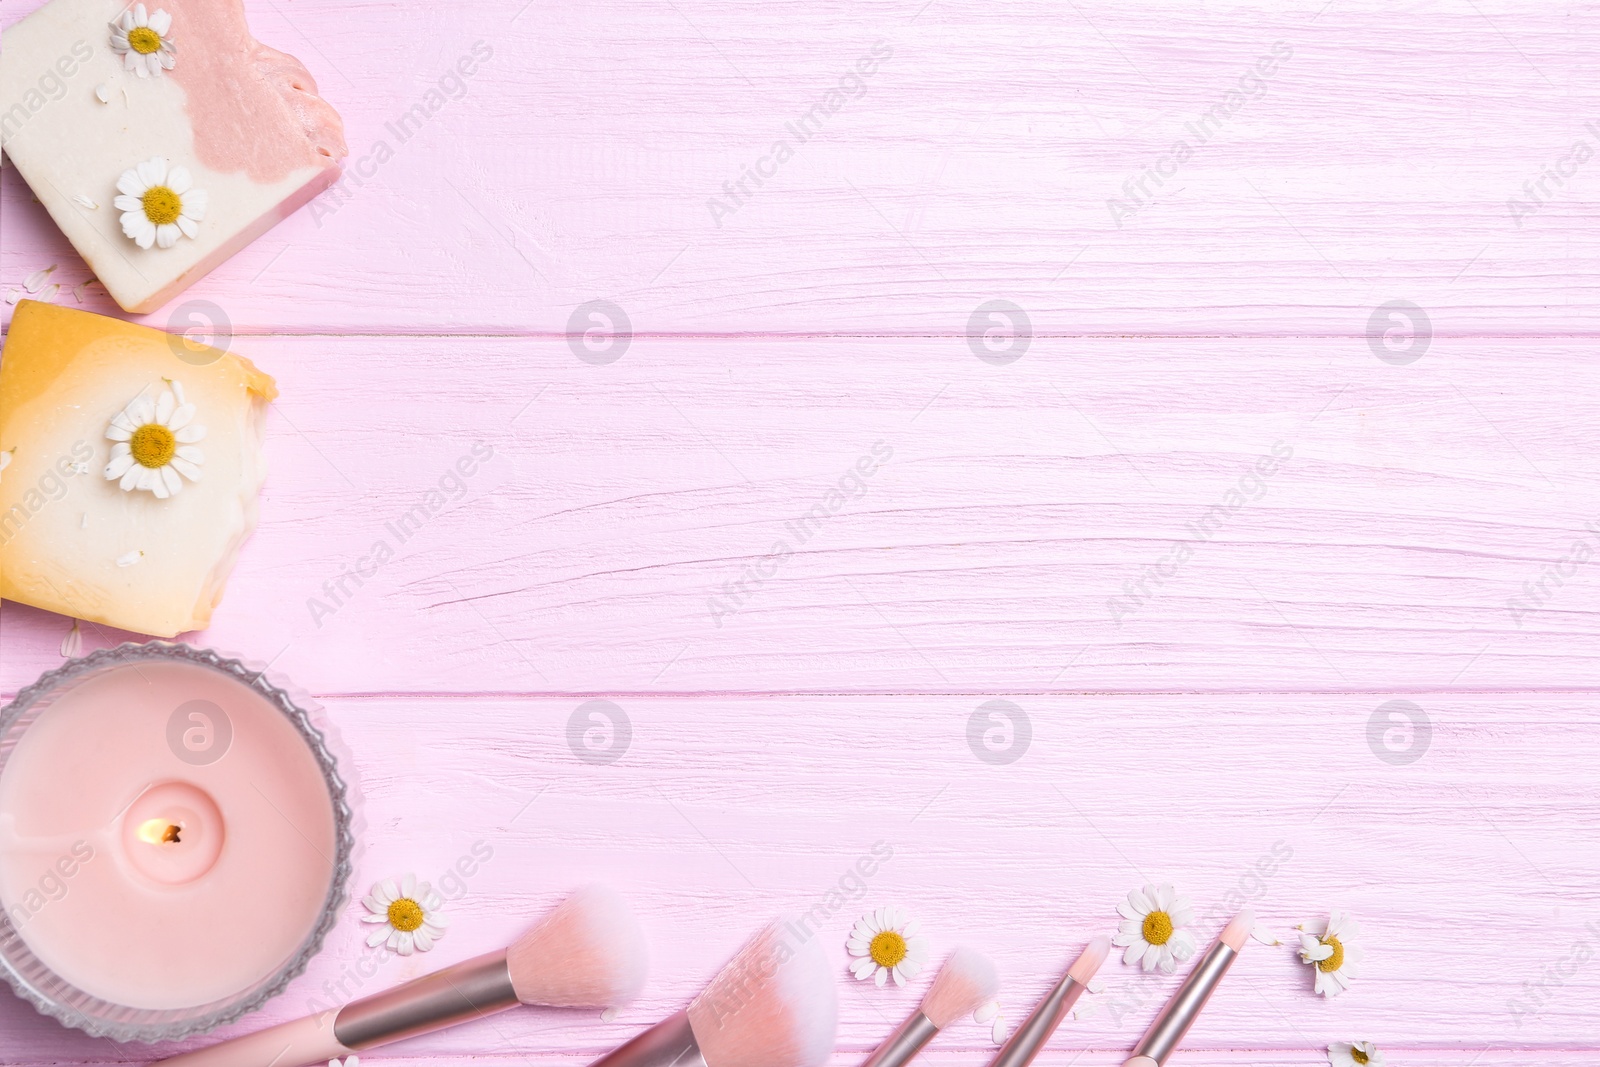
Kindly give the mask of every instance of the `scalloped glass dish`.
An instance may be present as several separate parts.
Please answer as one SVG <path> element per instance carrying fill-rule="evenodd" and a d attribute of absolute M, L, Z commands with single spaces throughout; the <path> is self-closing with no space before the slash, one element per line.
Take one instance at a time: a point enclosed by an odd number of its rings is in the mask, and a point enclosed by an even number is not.
<path fill-rule="evenodd" d="M 207 1031 L 257 1009 L 303 971 L 344 905 L 354 843 L 353 812 L 327 736 L 313 721 L 316 705 L 294 697 L 239 660 L 182 644 L 155 642 L 100 650 L 47 673 L 0 711 L 0 970 L 19 996 L 63 1024 L 115 1040 L 161 1041 Z"/>

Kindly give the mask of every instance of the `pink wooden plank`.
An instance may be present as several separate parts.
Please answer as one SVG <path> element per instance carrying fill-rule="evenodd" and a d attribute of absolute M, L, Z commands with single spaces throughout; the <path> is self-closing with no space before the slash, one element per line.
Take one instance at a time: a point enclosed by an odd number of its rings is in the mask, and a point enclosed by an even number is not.
<path fill-rule="evenodd" d="M 1362 341 L 1042 341 L 1004 368 L 977 360 L 962 340 L 635 340 L 616 364 L 591 366 L 558 341 L 260 337 L 238 347 L 280 378 L 283 394 L 271 419 L 263 518 L 205 641 L 272 659 L 316 691 L 762 691 L 1399 690 L 1593 687 L 1600 676 L 1593 579 L 1574 546 L 1593 552 L 1600 516 L 1591 436 L 1600 384 L 1580 342 L 1439 340 L 1421 361 L 1401 368 L 1379 361 Z M 0 684 L 11 690 L 57 660 L 65 619 L 5 604 Z M 451 473 L 476 443 L 495 452 L 469 479 Z M 120 638 L 88 630 L 88 648 Z M 381 541 L 396 557 L 375 567 Z"/>
<path fill-rule="evenodd" d="M 1421 304 L 1440 333 L 1549 334 L 1596 329 L 1592 163 L 1576 161 L 1573 145 L 1600 146 L 1600 129 L 1580 102 L 1596 33 L 1591 4 L 1384 2 L 1162 9 L 1129 0 L 1063 7 L 1028 3 L 734 3 L 529 6 L 522 0 L 455 6 L 303 0 L 251 7 L 257 33 L 306 60 L 347 121 L 353 168 L 347 196 L 306 210 L 191 292 L 224 308 L 239 330 L 562 334 L 575 308 L 595 298 L 619 302 L 639 332 L 961 333 L 982 301 L 1013 300 L 1041 333 L 1230 333 L 1361 336 L 1374 308 L 1393 298 Z M 55 261 L 74 284 L 84 272 L 12 172 L 0 179 L 0 289 Z M 399 120 L 482 41 L 494 55 L 403 142 Z M 837 109 L 802 143 L 786 131 L 820 102 Z M 1168 154 L 1192 124 L 1208 138 L 1180 168 Z M 1148 200 L 1118 225 L 1107 202 Z M 845 74 L 860 81 L 861 94 L 828 99 Z M 771 146 L 788 135 L 796 153 L 778 165 Z M 1279 40 L 1291 56 L 1259 74 Z M 1238 102 L 1238 110 L 1205 126 L 1208 110 Z M 773 173 L 758 186 L 742 176 L 753 165 Z M 36 6 L 24 0 L 0 13 L 7 20 Z M 1513 196 L 1537 210 L 1513 220 Z M 1174 171 L 1158 188 L 1145 171 Z"/>

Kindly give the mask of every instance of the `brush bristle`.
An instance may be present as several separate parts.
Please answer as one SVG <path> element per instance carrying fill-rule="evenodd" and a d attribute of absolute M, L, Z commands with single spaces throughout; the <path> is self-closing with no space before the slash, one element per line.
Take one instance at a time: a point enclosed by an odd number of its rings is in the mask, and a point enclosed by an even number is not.
<path fill-rule="evenodd" d="M 508 967 L 514 991 L 521 1003 L 558 1007 L 611 1008 L 632 999 L 643 986 L 648 961 L 644 934 L 622 897 L 606 887 L 590 886 L 575 891 L 507 950 Z"/>
<path fill-rule="evenodd" d="M 1252 909 L 1246 908 L 1235 916 L 1221 934 L 1219 939 L 1236 952 L 1241 951 L 1249 937 L 1255 925 L 1254 915 Z"/>
<path fill-rule="evenodd" d="M 1080 985 L 1086 985 L 1097 972 L 1108 956 L 1111 946 L 1111 940 L 1103 935 L 1093 939 L 1074 962 L 1068 972 L 1069 976 Z"/>
<path fill-rule="evenodd" d="M 941 968 L 921 1004 L 921 1012 L 940 1030 L 992 999 L 1000 988 L 997 973 L 990 958 L 965 947 L 957 947 Z"/>
<path fill-rule="evenodd" d="M 707 1067 L 818 1067 L 834 1050 L 837 1022 L 837 1001 L 833 978 L 820 944 L 814 936 L 797 942 L 783 925 L 776 922 L 754 937 L 687 1008 L 690 1025 Z"/>

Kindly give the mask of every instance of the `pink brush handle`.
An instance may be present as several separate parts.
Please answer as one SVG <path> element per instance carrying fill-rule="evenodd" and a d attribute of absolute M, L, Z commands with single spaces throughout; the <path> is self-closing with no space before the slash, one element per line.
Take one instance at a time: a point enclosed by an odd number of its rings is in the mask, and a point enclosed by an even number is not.
<path fill-rule="evenodd" d="M 353 1051 L 339 1042 L 334 1033 L 334 1023 L 338 1011 L 330 1011 L 273 1027 L 162 1061 L 157 1067 L 303 1067 L 350 1055 Z"/>

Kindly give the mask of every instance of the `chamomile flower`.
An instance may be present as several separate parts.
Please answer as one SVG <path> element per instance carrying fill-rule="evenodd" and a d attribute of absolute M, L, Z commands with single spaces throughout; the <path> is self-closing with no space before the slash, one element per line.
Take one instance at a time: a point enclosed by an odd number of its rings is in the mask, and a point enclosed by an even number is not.
<path fill-rule="evenodd" d="M 1347 989 L 1351 979 L 1358 974 L 1363 952 L 1354 941 L 1360 937 L 1359 926 L 1354 919 L 1340 912 L 1332 912 L 1322 933 L 1318 934 L 1301 925 L 1299 953 L 1303 962 L 1314 967 L 1314 991 L 1327 997 L 1335 996 Z"/>
<path fill-rule="evenodd" d="M 155 245 L 163 249 L 171 248 L 181 236 L 194 238 L 209 206 L 206 190 L 194 189 L 191 173 L 184 167 L 170 167 L 166 158 L 157 156 L 123 172 L 117 182 L 118 195 L 114 201 L 115 208 L 121 212 L 120 221 L 124 234 L 142 249 L 148 249 Z"/>
<path fill-rule="evenodd" d="M 1328 1062 L 1333 1067 L 1386 1067 L 1386 1057 L 1372 1042 L 1356 1042 L 1354 1043 L 1337 1043 L 1328 1045 Z"/>
<path fill-rule="evenodd" d="M 118 20 L 110 24 L 110 46 L 113 52 L 123 55 L 125 67 L 142 78 L 159 75 L 175 66 L 175 48 L 171 36 L 172 16 L 160 8 L 153 13 L 148 13 L 144 4 L 140 3 L 124 11 Z"/>
<path fill-rule="evenodd" d="M 896 906 L 887 906 L 860 918 L 853 928 L 847 942 L 848 953 L 856 959 L 850 964 L 853 975 L 860 981 L 873 977 L 877 986 L 883 987 L 890 975 L 898 987 L 921 972 L 929 951 L 927 939 L 918 935 L 919 923 L 909 919 L 903 909 Z"/>
<path fill-rule="evenodd" d="M 1123 920 L 1111 943 L 1124 949 L 1123 961 L 1127 966 L 1138 962 L 1144 971 L 1158 970 L 1166 974 L 1172 973 L 1177 965 L 1193 956 L 1197 948 L 1197 941 L 1187 927 L 1194 922 L 1193 906 L 1187 898 L 1179 895 L 1170 883 L 1135 889 L 1117 906 Z"/>
<path fill-rule="evenodd" d="M 364 923 L 381 924 L 366 940 L 371 948 L 387 943 L 389 949 L 403 956 L 428 951 L 445 932 L 448 922 L 439 912 L 444 900 L 425 882 L 418 882 L 414 874 L 407 873 L 398 882 L 392 877 L 376 883 L 363 901 L 369 913 L 360 917 Z"/>
<path fill-rule="evenodd" d="M 350 1055 L 341 1060 L 337 1058 L 330 1059 L 326 1067 L 359 1067 L 359 1057 L 355 1055 Z"/>
<path fill-rule="evenodd" d="M 181 382 L 171 381 L 155 401 L 142 392 L 112 419 L 105 436 L 113 442 L 110 461 L 104 469 L 105 479 L 119 481 L 119 487 L 126 491 L 148 490 L 161 500 L 181 492 L 184 479 L 198 481 L 205 454 L 195 443 L 207 436 L 205 427 L 194 423 L 196 407 L 186 401 Z"/>

